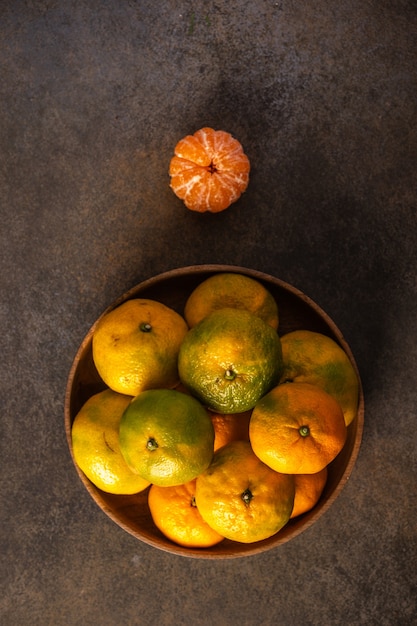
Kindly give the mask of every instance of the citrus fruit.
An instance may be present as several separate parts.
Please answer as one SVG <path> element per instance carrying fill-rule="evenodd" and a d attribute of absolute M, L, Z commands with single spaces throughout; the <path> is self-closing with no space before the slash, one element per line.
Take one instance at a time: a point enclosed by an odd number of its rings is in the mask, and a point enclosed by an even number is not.
<path fill-rule="evenodd" d="M 189 327 L 193 327 L 213 311 L 223 308 L 234 308 L 247 310 L 258 316 L 275 329 L 278 329 L 278 306 L 271 293 L 258 281 L 242 274 L 230 272 L 214 274 L 202 282 L 195 288 L 186 301 L 184 312 L 184 316 Z"/>
<path fill-rule="evenodd" d="M 223 540 L 222 536 L 214 530 L 204 521 L 199 512 L 195 500 L 195 489 L 196 479 L 184 484 L 170 487 L 151 486 L 148 496 L 148 503 L 152 518 L 155 524 L 163 534 L 171 540 L 180 545 L 193 548 L 206 548 L 217 544 Z"/>
<path fill-rule="evenodd" d="M 319 386 L 337 399 L 343 410 L 346 425 L 350 424 L 356 416 L 359 396 L 359 382 L 355 371 L 346 353 L 333 339 L 320 333 L 306 330 L 296 330 L 285 335 L 281 338 L 284 366 L 281 381 L 307 382 Z"/>
<path fill-rule="evenodd" d="M 220 212 L 227 208 L 238 199 L 247 187 L 249 180 L 250 163 L 239 141 L 232 137 L 231 133 L 206 127 L 199 130 L 192 135 L 187 135 L 176 144 L 169 168 L 170 179 L 170 185 L 175 194 L 184 201 L 186 207 L 191 210 L 199 212 Z"/>
<path fill-rule="evenodd" d="M 132 472 L 129 468 L 120 450 L 118 433 L 120 420 L 125 409 L 129 404 L 132 398 L 107 389 L 89 398 L 79 411 L 74 420 L 71 431 L 73 456 L 76 463 L 81 470 L 93 484 L 103 491 L 115 494 L 132 494 L 140 492 L 148 486 L 149 482 Z"/>
<path fill-rule="evenodd" d="M 214 451 L 231 441 L 238 440 L 249 440 L 249 422 L 251 414 L 251 410 L 242 413 L 224 414 L 216 413 L 212 411 L 207 411 L 212 422 L 214 430 Z M 181 382 L 174 389 L 183 393 L 190 394 L 187 388 Z"/>
<path fill-rule="evenodd" d="M 241 440 L 249 440 L 249 423 L 251 414 L 251 410 L 242 413 L 230 414 L 209 413 L 214 429 L 215 438 L 214 439 L 214 451 L 232 441 Z"/>
<path fill-rule="evenodd" d="M 94 331 L 92 341 L 93 359 L 99 374 L 108 387 L 120 393 L 134 396 L 146 389 L 172 387 L 178 382 L 177 359 L 179 347 L 188 329 L 185 320 L 176 311 L 157 301 L 146 299 L 133 299 L 125 302 L 102 317 L 98 322 Z"/>
<path fill-rule="evenodd" d="M 216 451 L 209 467 L 197 477 L 195 498 L 201 516 L 213 529 L 226 538 L 243 543 L 249 543 L 265 539 L 275 534 L 285 525 L 290 517 L 293 506 L 295 486 L 293 476 L 276 472 L 264 464 L 253 452 L 248 441 L 234 441 Z"/>
<path fill-rule="evenodd" d="M 261 460 L 276 471 L 291 474 L 308 474 L 318 472 L 331 462 L 341 450 L 346 440 L 347 432 L 342 410 L 338 402 L 320 387 L 306 383 L 285 383 L 277 386 L 259 400 L 253 410 L 249 427 L 250 442 L 255 453 Z"/>
<path fill-rule="evenodd" d="M 150 482 L 162 486 L 173 486 L 190 481 L 208 466 L 212 458 L 214 441 L 214 430 L 207 411 L 194 397 L 175 390 L 159 389 L 145 391 L 136 396 L 128 406 L 123 414 L 119 429 L 120 448 L 127 463 L 132 470 Z"/>
<path fill-rule="evenodd" d="M 291 514 L 291 518 L 296 517 L 312 509 L 317 503 L 322 493 L 327 480 L 328 470 L 326 465 L 320 472 L 312 474 L 294 474 L 295 488 L 295 494 L 293 510 Z"/>
<path fill-rule="evenodd" d="M 262 395 L 278 382 L 282 367 L 282 358 L 280 342 L 277 332 L 258 317 L 248 311 L 228 308 L 213 312 L 188 331 L 181 345 L 178 360 L 178 366 L 181 381 L 200 401 L 214 411 L 222 413 L 239 413 L 251 409 Z"/>

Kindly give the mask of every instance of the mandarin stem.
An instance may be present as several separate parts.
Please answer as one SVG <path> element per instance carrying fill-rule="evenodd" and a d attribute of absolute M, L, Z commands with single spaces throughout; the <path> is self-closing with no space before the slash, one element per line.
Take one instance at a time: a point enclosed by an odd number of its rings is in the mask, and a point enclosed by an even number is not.
<path fill-rule="evenodd" d="M 253 497 L 253 495 L 251 491 L 250 491 L 248 487 L 241 495 L 241 498 L 245 504 L 246 505 L 248 506 L 250 503 Z"/>
<path fill-rule="evenodd" d="M 158 444 L 154 438 L 149 438 L 147 442 L 146 446 L 148 450 L 153 451 L 157 449 L 158 448 Z"/>

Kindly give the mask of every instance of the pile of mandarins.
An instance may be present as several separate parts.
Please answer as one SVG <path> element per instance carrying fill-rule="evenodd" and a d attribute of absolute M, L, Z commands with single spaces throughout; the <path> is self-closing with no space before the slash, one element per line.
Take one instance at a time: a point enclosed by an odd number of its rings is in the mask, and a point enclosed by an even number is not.
<path fill-rule="evenodd" d="M 188 547 L 211 547 L 226 538 L 247 544 L 273 536 L 293 518 L 314 508 L 326 485 L 328 466 L 342 450 L 347 436 L 347 428 L 357 414 L 359 391 L 358 377 L 346 353 L 332 338 L 309 330 L 296 330 L 280 336 L 278 303 L 261 282 L 241 273 L 220 272 L 202 281 L 190 294 L 182 314 L 155 300 L 137 298 L 128 300 L 100 318 L 94 330 L 92 345 L 94 364 L 107 388 L 85 402 L 72 424 L 72 448 L 75 462 L 97 488 L 114 494 L 134 494 L 147 489 L 149 509 L 156 526 L 172 541 Z"/>

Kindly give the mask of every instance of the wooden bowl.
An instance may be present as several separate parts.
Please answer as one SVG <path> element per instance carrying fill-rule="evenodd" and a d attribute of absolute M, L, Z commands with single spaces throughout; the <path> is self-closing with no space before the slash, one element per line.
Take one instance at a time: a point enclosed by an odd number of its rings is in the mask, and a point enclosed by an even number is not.
<path fill-rule="evenodd" d="M 246 544 L 225 540 L 213 547 L 205 549 L 194 549 L 182 547 L 170 541 L 157 529 L 152 520 L 147 503 L 147 490 L 135 495 L 126 496 L 108 494 L 95 487 L 78 468 L 74 461 L 75 468 L 82 482 L 93 499 L 104 512 L 123 529 L 145 543 L 162 550 L 189 557 L 212 559 L 242 557 L 270 550 L 290 540 L 311 526 L 332 504 L 345 485 L 351 473 L 359 451 L 362 436 L 364 417 L 364 400 L 361 384 L 357 416 L 349 426 L 346 444 L 341 452 L 328 468 L 328 480 L 320 500 L 310 512 L 293 519 L 273 537 L 256 543 Z M 138 297 L 159 300 L 182 314 L 187 297 L 199 283 L 213 274 L 224 271 L 232 271 L 242 273 L 263 283 L 276 299 L 280 314 L 279 335 L 298 329 L 312 330 L 330 336 L 345 350 L 360 379 L 357 367 L 350 349 L 337 327 L 324 311 L 308 297 L 292 286 L 278 279 L 260 272 L 236 266 L 218 265 L 201 265 L 172 270 L 144 281 L 124 294 L 103 312 L 102 316 L 127 300 Z M 98 319 L 86 335 L 79 348 L 71 368 L 67 385 L 65 401 L 65 425 L 67 441 L 72 455 L 71 429 L 73 421 L 81 407 L 89 397 L 105 388 L 95 368 L 92 357 L 92 336 Z"/>

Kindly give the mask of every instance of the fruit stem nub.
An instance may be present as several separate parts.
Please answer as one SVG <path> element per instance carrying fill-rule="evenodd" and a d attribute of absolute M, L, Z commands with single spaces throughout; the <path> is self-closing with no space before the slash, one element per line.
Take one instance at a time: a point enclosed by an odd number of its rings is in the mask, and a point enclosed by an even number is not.
<path fill-rule="evenodd" d="M 309 435 L 310 434 L 310 430 L 308 426 L 306 425 L 304 425 L 299 428 L 299 432 L 302 437 L 305 437 Z"/>
<path fill-rule="evenodd" d="M 146 446 L 149 451 L 153 451 L 157 449 L 158 448 L 158 444 L 154 438 L 149 438 L 146 444 Z"/>
<path fill-rule="evenodd" d="M 234 380 L 236 377 L 236 373 L 230 368 L 225 371 L 224 376 L 226 380 Z"/>
<path fill-rule="evenodd" d="M 246 506 L 250 506 L 249 505 L 253 497 L 253 495 L 249 488 L 248 488 L 241 494 L 241 498 Z"/>
<path fill-rule="evenodd" d="M 147 333 L 152 331 L 152 326 L 150 323 L 146 322 L 142 322 L 139 327 L 139 329 L 143 332 Z"/>

